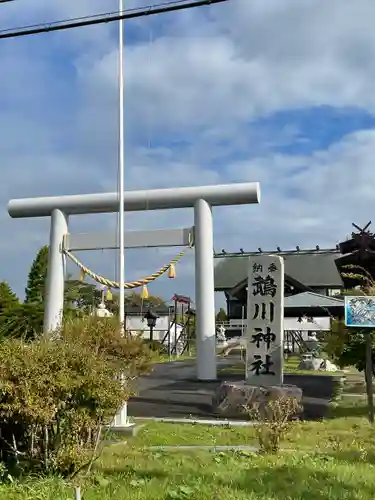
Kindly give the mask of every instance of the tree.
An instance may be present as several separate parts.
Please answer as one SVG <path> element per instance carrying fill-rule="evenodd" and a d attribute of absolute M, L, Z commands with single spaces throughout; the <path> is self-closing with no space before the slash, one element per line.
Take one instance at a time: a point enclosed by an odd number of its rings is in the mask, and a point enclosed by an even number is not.
<path fill-rule="evenodd" d="M 39 251 L 36 257 L 33 262 L 29 273 L 28 278 L 27 286 L 25 290 L 25 303 L 44 303 L 46 281 L 48 262 L 48 246 L 43 246 Z"/>
<path fill-rule="evenodd" d="M 221 307 L 219 311 L 216 315 L 216 321 L 219 322 L 226 322 L 228 319 L 227 315 L 224 309 L 222 308 Z"/>
<path fill-rule="evenodd" d="M 42 333 L 43 329 L 43 325 L 45 304 L 44 300 L 48 262 L 48 247 L 44 246 L 39 251 L 31 267 L 28 278 L 27 287 L 25 290 L 25 300 L 22 304 L 6 282 L 0 283 L 0 337 L 21 337 L 29 339 L 33 339 Z M 96 289 L 95 285 L 84 283 L 78 280 L 68 279 L 65 284 L 64 301 L 64 317 L 75 317 L 87 314 L 92 306 L 97 304 L 100 300 L 100 291 Z"/>
<path fill-rule="evenodd" d="M 79 280 L 69 278 L 65 281 L 64 304 L 64 311 L 67 313 L 72 313 L 87 314 L 101 302 L 101 292 L 94 284 L 84 283 Z"/>
<path fill-rule="evenodd" d="M 142 307 L 146 311 L 149 307 L 153 308 L 160 307 L 167 307 L 167 305 L 163 298 L 158 296 L 154 296 L 150 295 L 147 299 L 143 299 L 140 293 L 133 292 L 125 293 L 125 312 L 129 308 Z M 106 301 L 106 305 L 109 310 L 116 315 L 118 314 L 119 306 L 119 293 L 116 291 L 113 296 L 111 301 Z"/>
<path fill-rule="evenodd" d="M 373 338 L 373 347 L 372 351 L 373 365 L 373 372 L 375 376 L 375 343 L 374 332 L 366 328 L 347 328 L 342 320 L 337 320 L 332 323 L 331 331 L 326 334 L 325 341 L 326 339 L 325 350 L 327 353 L 340 368 L 343 368 L 353 366 L 359 371 L 364 371 L 366 366 L 365 358 L 366 360 L 366 344 L 365 334 L 371 333 Z"/>
<path fill-rule="evenodd" d="M 346 295 L 347 296 L 363 296 L 367 294 L 360 288 L 352 288 L 354 289 L 349 289 L 341 290 L 339 295 L 335 296 L 335 298 L 344 299 Z"/>
<path fill-rule="evenodd" d="M 342 368 L 349 366 L 353 366 L 360 371 L 365 371 L 366 365 L 366 335 L 371 333 L 372 337 L 372 344 L 373 374 L 375 377 L 375 345 L 374 332 L 366 328 L 348 328 L 342 319 L 332 322 L 331 330 L 325 337 L 326 343 L 325 350 L 338 366 Z M 364 268 L 358 267 L 359 272 L 355 273 L 342 273 L 343 277 L 347 277 L 354 278 L 362 284 L 354 290 L 345 290 L 341 295 L 375 296 L 375 283 L 371 275 Z M 354 266 L 345 266 L 350 268 Z"/>
<path fill-rule="evenodd" d="M 142 299 L 141 293 L 134 292 L 130 292 L 125 294 L 125 308 L 127 305 L 132 306 L 140 306 L 143 304 L 144 307 L 150 307 L 148 306 L 155 307 L 166 306 L 164 299 L 158 296 L 149 295 L 148 299 Z"/>
<path fill-rule="evenodd" d="M 4 313 L 3 312 L 13 308 L 19 304 L 19 300 L 17 296 L 12 290 L 10 286 L 6 281 L 2 281 L 1 283 L 0 281 L 0 314 Z"/>
<path fill-rule="evenodd" d="M 8 337 L 16 331 L 19 323 L 18 318 L 20 309 L 22 306 L 18 298 L 9 285 L 5 280 L 0 283 L 0 338 Z"/>

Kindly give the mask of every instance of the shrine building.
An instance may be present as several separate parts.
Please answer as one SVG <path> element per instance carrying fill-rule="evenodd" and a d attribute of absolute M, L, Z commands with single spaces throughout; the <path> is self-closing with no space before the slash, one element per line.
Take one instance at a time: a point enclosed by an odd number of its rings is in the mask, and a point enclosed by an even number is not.
<path fill-rule="evenodd" d="M 300 315 L 319 316 L 325 315 L 323 309 L 336 317 L 341 316 L 343 312 L 343 302 L 340 296 L 344 290 L 351 289 L 360 284 L 358 279 L 347 277 L 351 273 L 360 273 L 354 266 L 364 269 L 375 277 L 375 236 L 368 229 L 370 223 L 363 229 L 353 224 L 358 231 L 352 233 L 350 238 L 333 248 L 321 249 L 318 245 L 313 249 L 302 249 L 288 250 L 264 251 L 259 248 L 257 252 L 248 252 L 228 253 L 223 251 L 219 254 L 215 253 L 215 291 L 225 293 L 227 314 L 229 322 L 233 322 L 246 319 L 247 289 L 248 261 L 249 257 L 272 254 L 283 257 L 285 273 L 284 280 L 285 284 L 284 293 L 285 298 L 284 311 L 284 317 L 296 317 Z"/>

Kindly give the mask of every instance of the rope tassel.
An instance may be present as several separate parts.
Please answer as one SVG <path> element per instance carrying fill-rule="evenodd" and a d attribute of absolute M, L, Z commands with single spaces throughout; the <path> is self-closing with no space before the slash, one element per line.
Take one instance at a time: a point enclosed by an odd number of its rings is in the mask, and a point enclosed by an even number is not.
<path fill-rule="evenodd" d="M 169 272 L 168 276 L 170 279 L 174 279 L 175 277 L 175 264 L 171 264 L 169 268 Z"/>
<path fill-rule="evenodd" d="M 149 294 L 148 290 L 147 285 L 143 285 L 142 288 L 141 295 L 141 299 L 143 300 L 147 300 L 149 298 Z"/>

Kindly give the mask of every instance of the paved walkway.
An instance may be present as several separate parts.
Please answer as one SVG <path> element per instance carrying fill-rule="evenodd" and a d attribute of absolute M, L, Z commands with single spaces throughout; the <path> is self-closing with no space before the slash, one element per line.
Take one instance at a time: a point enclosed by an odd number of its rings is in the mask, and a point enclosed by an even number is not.
<path fill-rule="evenodd" d="M 219 380 L 211 382 L 203 382 L 195 380 L 195 360 L 186 360 L 156 365 L 153 371 L 150 375 L 141 378 L 138 383 L 138 396 L 129 400 L 129 415 L 136 417 L 179 418 L 215 418 L 211 410 L 211 404 L 213 393 L 223 380 L 241 380 L 242 376 L 232 375 L 219 376 Z M 294 384 L 302 388 L 306 400 L 305 404 L 304 419 L 318 419 L 325 416 L 333 391 L 332 377 L 321 375 L 285 375 L 284 380 L 285 384 Z M 218 369 L 233 365 L 239 360 L 235 355 L 217 359 Z"/>
<path fill-rule="evenodd" d="M 131 399 L 129 403 L 129 415 L 137 417 L 177 417 L 186 418 L 190 416 L 212 418 L 211 405 L 212 395 L 216 388 L 220 385 L 220 381 L 208 382 L 200 382 L 195 379 L 195 359 L 158 364 L 150 375 L 140 378 L 138 386 L 138 397 Z M 233 365 L 233 359 L 226 359 L 218 358 L 218 369 Z"/>

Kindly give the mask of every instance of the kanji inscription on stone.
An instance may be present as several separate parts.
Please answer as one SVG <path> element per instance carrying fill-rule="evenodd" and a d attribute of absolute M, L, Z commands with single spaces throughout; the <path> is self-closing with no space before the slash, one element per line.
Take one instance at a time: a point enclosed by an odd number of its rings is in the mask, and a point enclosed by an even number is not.
<path fill-rule="evenodd" d="M 284 320 L 284 264 L 281 256 L 261 255 L 249 258 L 248 277 L 247 331 L 246 338 L 247 353 L 246 366 L 246 380 L 248 384 L 258 386 L 283 385 L 283 336 L 284 330 L 283 326 Z"/>
<path fill-rule="evenodd" d="M 265 375 L 270 375 L 274 376 L 275 374 L 271 369 L 272 365 L 274 364 L 270 355 L 266 355 L 263 359 L 261 355 L 254 355 L 254 359 L 251 365 L 251 370 L 256 376 Z"/>

